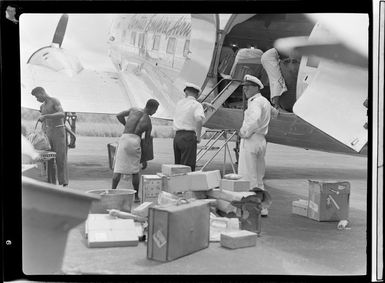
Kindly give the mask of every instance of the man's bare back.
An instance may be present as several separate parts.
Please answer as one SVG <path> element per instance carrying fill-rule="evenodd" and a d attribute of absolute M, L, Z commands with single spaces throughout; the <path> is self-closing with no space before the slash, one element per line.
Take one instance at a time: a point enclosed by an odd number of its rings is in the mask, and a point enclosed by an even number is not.
<path fill-rule="evenodd" d="M 135 108 L 132 108 L 127 112 L 128 116 L 126 120 L 124 132 L 122 133 L 128 133 L 135 134 L 141 137 L 142 133 L 147 131 L 151 131 L 151 120 L 149 117 L 143 110 Z"/>

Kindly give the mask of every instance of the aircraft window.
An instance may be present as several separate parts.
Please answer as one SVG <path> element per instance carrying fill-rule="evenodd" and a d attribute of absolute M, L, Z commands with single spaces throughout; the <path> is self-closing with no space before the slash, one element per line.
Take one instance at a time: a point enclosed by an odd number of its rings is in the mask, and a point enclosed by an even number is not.
<path fill-rule="evenodd" d="M 159 50 L 160 44 L 160 35 L 154 35 L 154 39 L 153 43 L 152 50 Z"/>
<path fill-rule="evenodd" d="M 130 44 L 133 45 L 135 45 L 136 41 L 136 32 L 132 31 L 134 32 L 131 32 Z"/>
<path fill-rule="evenodd" d="M 123 30 L 122 33 L 122 41 L 125 41 L 126 39 L 126 34 L 127 30 Z"/>
<path fill-rule="evenodd" d="M 186 57 L 187 57 L 188 53 L 189 55 L 190 49 L 189 51 L 190 40 L 186 40 L 185 43 L 183 52 L 183 56 Z"/>
<path fill-rule="evenodd" d="M 140 33 L 139 36 L 138 43 L 138 47 L 143 48 L 144 46 L 144 33 Z"/>
<path fill-rule="evenodd" d="M 176 38 L 170 37 L 167 44 L 167 48 L 166 52 L 169 54 L 174 54 L 176 49 Z"/>
<path fill-rule="evenodd" d="M 307 61 L 306 66 L 316 68 L 318 67 L 320 61 L 319 58 L 313 57 L 315 56 L 312 56 L 308 57 Z"/>

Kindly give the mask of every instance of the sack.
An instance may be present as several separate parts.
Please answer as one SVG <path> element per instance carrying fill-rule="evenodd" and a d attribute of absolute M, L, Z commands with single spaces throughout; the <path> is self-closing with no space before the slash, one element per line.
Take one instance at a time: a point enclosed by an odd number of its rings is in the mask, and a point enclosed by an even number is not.
<path fill-rule="evenodd" d="M 153 148 L 153 139 L 151 136 L 148 143 L 145 143 L 145 139 L 141 139 L 141 158 L 140 163 L 142 163 L 145 161 L 153 160 L 154 159 Z"/>
<path fill-rule="evenodd" d="M 51 148 L 48 137 L 47 136 L 41 129 L 39 130 L 36 129 L 39 121 L 37 121 L 33 132 L 28 135 L 27 138 L 31 143 L 36 150 L 50 150 Z"/>

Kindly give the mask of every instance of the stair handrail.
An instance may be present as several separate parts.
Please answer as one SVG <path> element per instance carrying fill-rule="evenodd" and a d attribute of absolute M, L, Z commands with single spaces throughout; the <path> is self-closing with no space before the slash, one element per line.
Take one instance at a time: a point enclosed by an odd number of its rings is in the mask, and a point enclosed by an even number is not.
<path fill-rule="evenodd" d="M 227 80 L 231 80 L 231 76 L 230 78 L 226 77 L 225 79 L 225 77 L 223 78 L 213 86 L 212 90 L 208 93 L 206 95 L 202 100 L 198 98 L 201 101 L 199 102 L 204 102 L 210 95 L 218 86 L 222 81 Z"/>
<path fill-rule="evenodd" d="M 199 149 L 201 150 L 197 153 L 197 160 L 195 161 L 199 161 L 213 146 L 220 138 L 222 135 L 223 137 L 224 130 L 217 130 L 213 136 L 209 140 L 206 144 L 206 145 L 212 140 L 215 138 L 214 142 L 207 148 L 204 151 L 198 158 L 198 156 L 203 149 Z"/>

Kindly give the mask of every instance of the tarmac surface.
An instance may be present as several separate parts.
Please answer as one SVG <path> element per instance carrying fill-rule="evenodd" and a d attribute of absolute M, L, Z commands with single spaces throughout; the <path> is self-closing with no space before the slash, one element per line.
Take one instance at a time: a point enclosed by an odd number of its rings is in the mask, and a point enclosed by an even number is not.
<path fill-rule="evenodd" d="M 267 218 L 262 218 L 262 232 L 255 247 L 232 250 L 221 247 L 219 243 L 211 243 L 208 248 L 170 262 L 164 263 L 146 259 L 146 243 L 141 241 L 137 247 L 87 248 L 84 230 L 84 223 L 76 227 L 69 232 L 62 269 L 65 274 L 111 274 L 134 275 L 163 274 L 203 275 L 207 274 L 308 275 L 365 275 L 367 267 L 366 245 L 367 209 L 367 158 L 313 151 L 273 144 L 267 144 L 265 186 L 274 200 Z M 351 187 L 349 220 L 350 224 L 349 230 L 337 230 L 337 222 L 319 222 L 291 213 L 292 201 L 308 198 L 308 179 L 317 180 L 337 180 L 350 182 Z M 112 173 L 108 164 L 107 144 L 118 140 L 115 138 L 78 137 L 75 149 L 71 149 L 68 156 L 70 181 L 69 188 L 84 192 L 97 189 L 110 189 Z M 155 159 L 148 163 L 148 168 L 141 174 L 155 174 L 160 171 L 161 165 L 173 163 L 172 139 L 154 139 L 154 149 Z M 219 154 L 206 170 L 223 169 L 223 154 Z M 32 177 L 42 179 L 36 168 L 23 174 Z M 129 181 L 121 180 L 118 188 L 132 188 Z M 226 164 L 226 173 L 231 173 L 231 166 Z"/>

